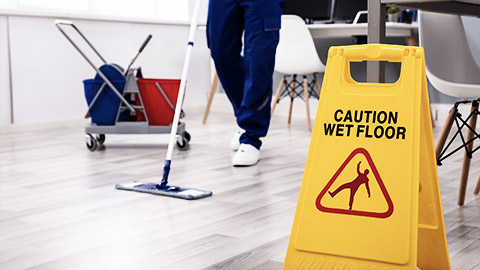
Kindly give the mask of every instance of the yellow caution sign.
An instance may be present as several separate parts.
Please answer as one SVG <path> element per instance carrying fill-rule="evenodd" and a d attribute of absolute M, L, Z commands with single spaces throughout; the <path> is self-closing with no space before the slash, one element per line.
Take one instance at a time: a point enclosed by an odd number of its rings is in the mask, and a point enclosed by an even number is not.
<path fill-rule="evenodd" d="M 375 44 L 368 45 L 332 47 L 329 52 L 322 90 L 288 249 L 284 269 L 373 270 L 414 270 L 417 266 L 422 270 L 442 270 L 450 268 L 436 165 L 426 79 L 423 48 Z M 396 83 L 357 83 L 350 75 L 350 62 L 385 61 L 401 63 L 401 75 Z"/>

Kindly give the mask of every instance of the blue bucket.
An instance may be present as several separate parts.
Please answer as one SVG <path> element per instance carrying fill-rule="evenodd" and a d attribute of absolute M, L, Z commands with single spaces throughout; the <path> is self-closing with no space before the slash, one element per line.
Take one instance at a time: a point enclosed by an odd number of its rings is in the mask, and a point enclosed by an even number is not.
<path fill-rule="evenodd" d="M 108 85 L 106 85 L 97 99 L 90 111 L 92 122 L 98 125 L 115 125 L 115 123 L 121 100 Z M 85 97 L 89 107 L 97 93 L 100 89 L 104 82 L 103 80 L 93 79 L 88 79 L 83 81 L 84 87 Z M 122 95 L 124 90 L 125 84 L 125 80 L 113 80 L 112 83 L 119 92 Z"/>

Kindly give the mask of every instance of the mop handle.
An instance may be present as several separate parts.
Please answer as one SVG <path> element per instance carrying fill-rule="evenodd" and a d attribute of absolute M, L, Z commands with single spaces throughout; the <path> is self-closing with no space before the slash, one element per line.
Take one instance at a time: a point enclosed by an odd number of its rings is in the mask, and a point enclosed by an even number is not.
<path fill-rule="evenodd" d="M 170 169 L 170 165 L 173 153 L 176 137 L 177 130 L 181 112 L 185 90 L 186 80 L 190 62 L 191 55 L 194 44 L 195 35 L 197 30 L 198 18 L 200 8 L 201 0 L 196 0 L 195 3 L 194 10 L 191 22 L 189 35 L 187 47 L 183 68 L 180 86 L 179 88 L 175 112 L 171 130 L 167 153 L 166 156 L 166 161 L 164 169 L 164 173 L 162 181 L 162 185 L 167 185 L 168 174 Z"/>

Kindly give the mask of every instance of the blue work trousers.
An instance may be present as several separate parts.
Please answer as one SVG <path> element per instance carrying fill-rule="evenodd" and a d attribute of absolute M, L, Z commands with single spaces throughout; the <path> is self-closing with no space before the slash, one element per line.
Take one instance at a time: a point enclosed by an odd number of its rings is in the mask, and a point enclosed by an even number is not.
<path fill-rule="evenodd" d="M 270 122 L 270 111 L 272 92 L 272 79 L 274 68 L 276 48 L 279 41 L 279 32 L 281 21 L 281 6 L 282 0 L 210 0 L 207 25 L 207 39 L 220 81 L 232 105 L 239 127 L 246 131 L 240 138 L 240 143 L 249 144 L 259 149 L 261 145 L 260 137 L 266 136 Z M 242 54 L 242 33 L 244 42 L 243 55 Z"/>

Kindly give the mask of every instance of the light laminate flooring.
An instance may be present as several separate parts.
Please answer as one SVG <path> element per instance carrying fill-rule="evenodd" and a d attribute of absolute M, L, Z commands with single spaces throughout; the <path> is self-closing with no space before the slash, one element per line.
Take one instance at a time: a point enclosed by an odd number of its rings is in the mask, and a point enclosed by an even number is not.
<path fill-rule="evenodd" d="M 246 168 L 233 168 L 230 164 L 233 153 L 228 147 L 235 127 L 230 111 L 212 111 L 206 125 L 200 124 L 202 111 L 187 112 L 187 129 L 192 135 L 190 150 L 183 152 L 175 151 L 170 176 L 171 184 L 213 190 L 214 196 L 200 200 L 191 201 L 139 193 L 114 190 L 115 183 L 138 179 L 160 182 L 169 135 L 107 135 L 104 151 L 89 152 L 85 147 L 83 131 L 84 120 L 23 126 L 1 127 L 0 133 L 0 269 L 180 269 L 282 269 L 297 201 L 311 134 L 307 131 L 303 113 L 288 127 L 284 116 L 274 116 L 269 134 L 262 149 L 262 159 L 257 166 Z M 446 161 L 439 171 L 448 242 L 452 268 L 456 270 L 480 270 L 480 197 L 472 195 L 472 191 L 480 173 L 480 153 L 473 156 L 465 207 L 456 207 L 457 195 L 463 153 L 458 153 Z M 443 123 L 438 123 L 434 131 L 437 136 Z"/>

